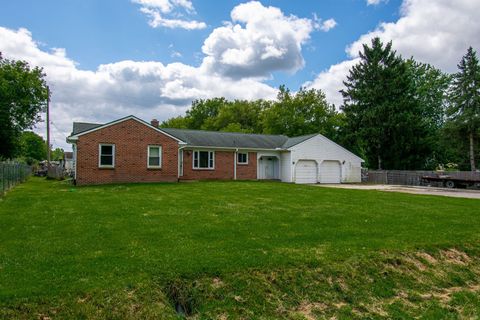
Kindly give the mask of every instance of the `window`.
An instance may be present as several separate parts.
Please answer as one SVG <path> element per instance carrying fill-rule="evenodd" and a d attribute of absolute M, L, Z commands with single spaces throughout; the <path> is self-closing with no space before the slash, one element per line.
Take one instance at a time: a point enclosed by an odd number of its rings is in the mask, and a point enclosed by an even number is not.
<path fill-rule="evenodd" d="M 147 167 L 150 168 L 161 168 L 161 162 L 162 164 L 161 157 L 162 150 L 161 146 L 148 146 L 148 160 Z"/>
<path fill-rule="evenodd" d="M 115 145 L 113 144 L 100 144 L 99 147 L 99 167 L 108 168 L 114 168 L 115 164 Z"/>
<path fill-rule="evenodd" d="M 212 151 L 194 151 L 193 156 L 193 168 L 196 169 L 214 169 L 214 152 Z"/>
<path fill-rule="evenodd" d="M 237 153 L 237 163 L 240 164 L 248 164 L 248 153 Z"/>

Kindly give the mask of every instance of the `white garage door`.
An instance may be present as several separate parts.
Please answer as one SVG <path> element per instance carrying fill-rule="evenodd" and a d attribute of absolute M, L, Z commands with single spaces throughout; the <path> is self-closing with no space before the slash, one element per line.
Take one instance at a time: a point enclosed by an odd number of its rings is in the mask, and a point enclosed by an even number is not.
<path fill-rule="evenodd" d="M 295 182 L 299 184 L 312 184 L 317 183 L 317 164 L 315 161 L 311 160 L 299 160 L 295 168 Z"/>
<path fill-rule="evenodd" d="M 340 183 L 341 181 L 341 167 L 339 162 L 337 161 L 326 160 L 321 163 L 320 170 L 320 183 Z"/>

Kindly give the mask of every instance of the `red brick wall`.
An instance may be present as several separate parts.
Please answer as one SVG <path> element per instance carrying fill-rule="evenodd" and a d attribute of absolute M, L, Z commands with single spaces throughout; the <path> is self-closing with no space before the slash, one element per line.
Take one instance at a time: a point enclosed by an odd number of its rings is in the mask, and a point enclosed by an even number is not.
<path fill-rule="evenodd" d="M 245 164 L 238 164 L 237 162 L 237 180 L 250 180 L 257 179 L 257 153 L 255 152 L 248 152 L 248 164 L 244 165 Z"/>
<path fill-rule="evenodd" d="M 131 119 L 102 129 L 80 136 L 77 142 L 77 185 L 94 184 L 114 183 L 121 182 L 142 182 L 177 181 L 178 163 L 178 145 L 177 141 L 135 120 Z M 115 144 L 115 169 L 98 168 L 99 146 L 100 143 L 106 143 Z M 147 169 L 147 145 L 162 145 L 162 169 Z"/>
<path fill-rule="evenodd" d="M 191 180 L 218 179 L 228 180 L 234 178 L 234 155 L 233 151 L 215 151 L 215 161 L 214 165 L 215 169 L 212 170 L 208 169 L 193 169 L 193 150 L 184 150 L 183 155 L 183 175 L 180 179 Z"/>
<path fill-rule="evenodd" d="M 184 150 L 183 155 L 184 155 L 183 162 L 183 176 L 179 179 L 190 180 L 197 180 L 214 179 L 229 180 L 234 179 L 234 151 L 215 151 L 215 169 L 212 170 L 208 169 L 193 169 L 193 150 Z M 255 152 L 249 152 L 249 161 L 248 165 L 243 165 L 237 164 L 237 179 L 242 180 L 257 179 L 257 156 Z"/>

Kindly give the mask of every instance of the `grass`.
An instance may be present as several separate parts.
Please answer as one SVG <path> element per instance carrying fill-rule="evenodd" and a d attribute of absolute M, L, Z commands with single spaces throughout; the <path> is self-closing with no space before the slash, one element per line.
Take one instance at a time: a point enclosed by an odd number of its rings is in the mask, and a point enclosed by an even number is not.
<path fill-rule="evenodd" d="M 39 318 L 176 318 L 175 304 L 195 318 L 269 318 L 310 319 L 334 316 L 338 318 L 414 317 L 421 313 L 425 318 L 459 318 L 480 314 L 480 201 L 476 200 L 382 192 L 323 188 L 270 182 L 212 182 L 161 184 L 135 184 L 83 187 L 73 187 L 64 182 L 31 178 L 28 182 L 18 186 L 0 200 L 0 317 Z"/>

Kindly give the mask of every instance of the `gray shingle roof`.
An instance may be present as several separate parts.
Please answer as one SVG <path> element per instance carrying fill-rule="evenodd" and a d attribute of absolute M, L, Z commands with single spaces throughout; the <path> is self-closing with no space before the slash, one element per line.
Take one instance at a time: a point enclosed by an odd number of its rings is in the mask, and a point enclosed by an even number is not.
<path fill-rule="evenodd" d="M 71 135 L 73 135 L 86 131 L 93 129 L 97 127 L 102 126 L 102 124 L 91 123 L 79 122 L 74 122 L 73 125 L 73 130 Z"/>
<path fill-rule="evenodd" d="M 291 147 L 309 139 L 317 135 L 318 134 L 311 134 L 307 135 L 289 138 L 288 139 L 281 147 L 285 149 L 287 149 Z"/>
<path fill-rule="evenodd" d="M 249 134 L 243 133 L 222 132 L 199 130 L 168 128 L 159 128 L 164 132 L 184 142 L 188 145 L 195 146 L 212 147 L 235 148 L 271 149 L 287 149 L 304 141 L 316 135 L 317 134 L 313 134 L 290 138 L 284 135 Z M 104 125 L 103 124 L 79 122 L 73 122 L 73 128 L 72 135 L 75 135 Z"/>
<path fill-rule="evenodd" d="M 222 132 L 198 130 L 179 129 L 167 128 L 160 128 L 165 132 L 185 142 L 189 145 L 198 146 L 210 146 L 215 147 L 238 148 L 274 149 L 279 148 L 286 142 L 288 141 L 288 137 L 283 135 L 273 135 L 253 134 Z"/>

